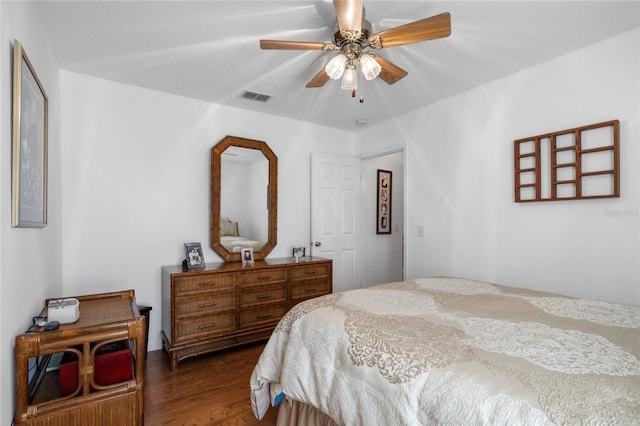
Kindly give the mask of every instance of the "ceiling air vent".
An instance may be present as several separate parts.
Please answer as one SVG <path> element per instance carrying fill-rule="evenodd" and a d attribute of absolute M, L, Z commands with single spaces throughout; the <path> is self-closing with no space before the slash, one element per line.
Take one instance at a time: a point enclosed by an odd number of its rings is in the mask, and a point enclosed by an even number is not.
<path fill-rule="evenodd" d="M 244 91 L 241 96 L 243 98 L 262 102 L 266 102 L 272 97 L 269 95 L 263 94 L 255 92 L 249 91 Z"/>

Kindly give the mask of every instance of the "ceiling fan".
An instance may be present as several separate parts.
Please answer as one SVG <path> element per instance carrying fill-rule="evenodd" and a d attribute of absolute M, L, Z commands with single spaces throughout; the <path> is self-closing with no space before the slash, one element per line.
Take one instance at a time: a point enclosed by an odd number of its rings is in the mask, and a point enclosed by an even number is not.
<path fill-rule="evenodd" d="M 406 71 L 376 53 L 366 49 L 378 50 L 384 48 L 415 43 L 435 39 L 447 37 L 451 34 L 451 15 L 447 12 L 377 33 L 372 33 L 370 23 L 364 19 L 363 0 L 333 0 L 337 21 L 337 28 L 331 42 L 316 42 L 273 40 L 260 40 L 260 48 L 265 49 L 288 50 L 318 50 L 325 51 L 336 50 L 340 51 L 326 66 L 306 84 L 307 88 L 323 87 L 330 79 L 342 79 L 341 88 L 352 92 L 354 98 L 358 80 L 357 71 L 358 67 L 367 81 L 379 77 L 390 85 L 395 83 L 407 75 Z"/>

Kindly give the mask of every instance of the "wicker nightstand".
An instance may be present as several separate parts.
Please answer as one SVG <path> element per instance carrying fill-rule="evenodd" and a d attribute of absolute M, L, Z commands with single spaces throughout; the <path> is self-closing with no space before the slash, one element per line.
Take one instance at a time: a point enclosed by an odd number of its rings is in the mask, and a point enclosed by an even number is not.
<path fill-rule="evenodd" d="M 39 330 L 17 336 L 15 342 L 16 372 L 16 425 L 68 426 L 73 425 L 144 425 L 144 362 L 146 350 L 147 318 L 139 313 L 133 289 L 121 292 L 109 293 L 75 297 L 80 301 L 80 319 L 72 324 L 61 325 L 58 330 L 46 332 Z M 99 384 L 94 380 L 96 351 L 113 342 L 125 342 L 131 350 L 132 368 L 131 379 L 110 385 Z M 68 395 L 61 396 L 58 370 L 48 368 L 52 356 L 67 353 L 77 357 L 77 388 Z M 29 358 L 39 360 L 37 372 L 29 384 Z M 48 301 L 45 301 L 44 315 Z"/>

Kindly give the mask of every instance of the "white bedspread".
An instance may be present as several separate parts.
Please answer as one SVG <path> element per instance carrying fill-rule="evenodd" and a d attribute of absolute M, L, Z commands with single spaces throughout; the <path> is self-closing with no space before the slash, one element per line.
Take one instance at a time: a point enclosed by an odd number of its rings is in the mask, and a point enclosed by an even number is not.
<path fill-rule="evenodd" d="M 248 239 L 243 237 L 235 236 L 221 236 L 220 239 L 221 244 L 230 252 L 240 252 L 244 248 L 253 248 L 254 251 L 261 250 L 267 242 L 265 241 L 257 241 Z"/>
<path fill-rule="evenodd" d="M 460 425 L 489 424 L 616 424 L 623 425 L 640 424 L 640 307 L 582 300 L 462 279 L 446 278 L 427 278 L 383 285 L 320 297 L 298 304 L 278 324 L 250 378 L 254 414 L 258 415 L 257 395 L 267 387 L 283 390 L 287 397 L 307 403 L 330 415 L 337 423 L 349 425 L 408 425 L 437 424 Z"/>

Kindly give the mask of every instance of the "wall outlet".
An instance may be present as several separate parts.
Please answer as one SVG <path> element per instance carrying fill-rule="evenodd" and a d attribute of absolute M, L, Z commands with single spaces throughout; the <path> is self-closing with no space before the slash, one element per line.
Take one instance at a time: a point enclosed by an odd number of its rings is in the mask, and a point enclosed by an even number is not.
<path fill-rule="evenodd" d="M 418 226 L 418 236 L 421 237 L 425 237 L 425 225 L 421 225 L 423 224 L 419 225 Z"/>

